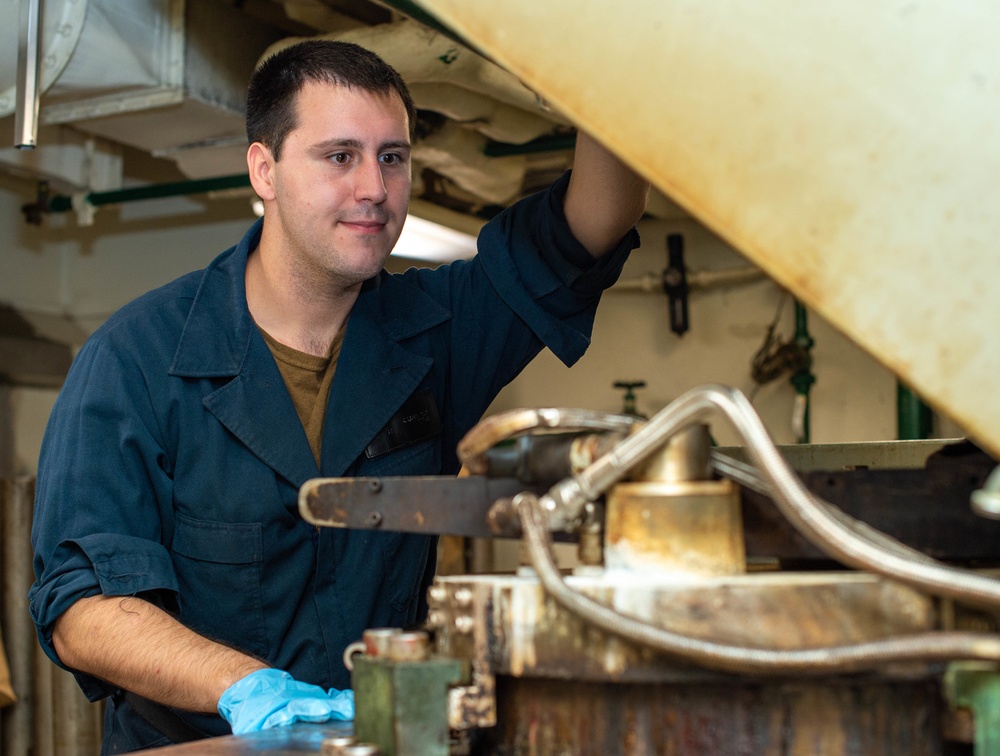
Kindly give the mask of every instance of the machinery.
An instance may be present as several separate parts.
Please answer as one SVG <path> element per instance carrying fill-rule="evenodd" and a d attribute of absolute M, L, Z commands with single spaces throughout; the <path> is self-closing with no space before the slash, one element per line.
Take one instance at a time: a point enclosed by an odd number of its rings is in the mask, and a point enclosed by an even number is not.
<path fill-rule="evenodd" d="M 998 563 L 1000 407 L 991 377 L 998 372 L 1000 302 L 988 285 L 1000 275 L 1000 195 L 1000 98 L 995 80 L 1000 9 L 985 0 L 955 5 L 892 2 L 805 4 L 784 0 L 753 3 L 621 0 L 610 14 L 606 3 L 423 0 L 378 3 L 442 29 L 432 59 L 456 78 L 416 80 L 421 109 L 450 116 L 432 124 L 419 154 L 425 214 L 471 213 L 504 203 L 564 168 L 566 151 L 482 160 L 482 149 L 564 141 L 572 123 L 594 134 L 687 211 L 891 369 L 978 442 L 775 448 L 743 395 L 717 385 L 693 390 L 650 419 L 559 409 L 517 411 L 487 419 L 469 433 L 460 450 L 469 477 L 312 481 L 301 492 L 302 517 L 318 525 L 523 540 L 522 566 L 510 575 L 442 575 L 430 590 L 426 628 L 372 629 L 349 653 L 359 710 L 352 745 L 339 728 L 300 728 L 248 737 L 230 750 L 405 754 L 1000 754 Z M 174 158 L 184 170 L 227 174 L 244 149 L 218 122 L 240 134 L 239 87 L 217 81 L 221 67 L 190 53 L 227 8 L 199 3 L 162 0 L 164 32 L 162 81 L 137 82 L 135 97 L 85 100 L 49 103 L 47 124 L 73 123 L 94 137 L 127 144 Z M 332 1 L 285 3 L 335 17 L 329 30 L 385 42 L 386 54 L 428 44 L 429 32 L 395 20 L 344 29 Z M 578 544 L 576 567 L 561 571 L 552 560 L 553 539 Z M 42 80 L 66 67 L 72 45 L 62 42 L 43 62 Z M 730 424 L 742 441 L 739 448 L 712 447 L 713 425 Z M 458 38 L 484 62 L 454 66 Z M 62 29 L 73 30 L 83 3 L 67 3 Z M 189 38 L 187 70 L 175 65 L 183 29 Z M 142 115 L 155 98 L 184 107 Z M 171 113 L 188 128 L 162 127 Z"/>
<path fill-rule="evenodd" d="M 1000 451 L 1000 407 L 992 381 L 999 299 L 988 294 L 997 276 L 997 90 L 992 84 L 1000 12 L 984 1 L 954 9 L 891 1 L 807 7 L 783 0 L 758 4 L 623 1 L 612 15 L 599 3 L 557 4 L 422 0 L 419 7 L 523 81 L 556 109 L 600 139 L 674 200 L 868 351 L 976 441 L 926 448 L 905 465 L 895 456 L 915 447 L 845 449 L 840 460 L 814 448 L 777 451 L 744 396 L 727 388 L 705 387 L 681 396 L 647 422 L 562 410 L 531 410 L 484 421 L 465 439 L 459 453 L 473 477 L 451 481 L 317 481 L 302 491 L 302 514 L 318 524 L 522 537 L 526 559 L 516 575 L 439 577 L 430 594 L 431 659 L 462 662 L 460 683 L 446 682 L 451 747 L 437 734 L 416 746 L 389 728 L 367 728 L 363 708 L 392 698 L 391 686 L 358 696 L 358 737 L 375 739 L 384 753 L 440 753 L 463 748 L 475 753 L 905 754 L 1000 753 L 997 701 L 997 582 L 996 456 Z M 712 449 L 697 426 L 705 421 L 730 423 L 741 439 L 740 450 Z M 579 566 L 566 575 L 552 564 L 551 536 L 571 537 L 580 544 Z M 362 679 L 373 665 L 416 665 L 364 651 L 354 662 Z M 554 430 L 588 432 L 561 440 Z"/>
<path fill-rule="evenodd" d="M 977 516 L 967 504 L 972 493 L 979 509 L 990 508 L 992 459 L 968 443 L 939 444 L 922 469 L 871 469 L 865 464 L 808 473 L 799 478 L 773 443 L 742 393 L 716 385 L 689 391 L 647 422 L 633 416 L 555 409 L 514 411 L 485 420 L 468 434 L 458 449 L 470 478 L 317 479 L 299 493 L 302 516 L 318 525 L 521 538 L 525 564 L 514 574 L 440 576 L 430 590 L 427 635 L 381 630 L 348 651 L 357 703 L 356 736 L 390 754 L 636 754 L 949 753 L 974 739 L 977 753 L 1000 753 L 994 725 L 1000 635 L 994 635 L 1000 583 L 986 572 L 948 566 L 850 516 L 856 512 L 951 562 L 980 563 L 995 551 L 998 523 Z M 579 565 L 565 575 L 551 556 L 552 535 L 579 543 Z M 738 449 L 712 448 L 708 422 L 729 422 L 745 444 Z"/>

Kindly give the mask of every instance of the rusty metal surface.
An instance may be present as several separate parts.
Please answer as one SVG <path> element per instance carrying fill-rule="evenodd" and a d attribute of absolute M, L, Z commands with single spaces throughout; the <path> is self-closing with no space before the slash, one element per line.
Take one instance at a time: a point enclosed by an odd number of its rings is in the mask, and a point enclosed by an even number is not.
<path fill-rule="evenodd" d="M 803 452 L 811 461 L 857 469 L 812 470 L 801 475 L 807 488 L 856 518 L 936 558 L 959 562 L 997 562 L 1000 558 L 1000 522 L 973 515 L 968 502 L 971 492 L 982 486 L 997 462 L 969 444 L 951 444 L 942 449 L 934 443 L 914 446 L 916 455 L 906 452 L 913 461 L 926 458 L 926 469 L 874 469 L 884 463 L 899 464 L 901 454 L 883 448 L 874 459 L 849 445 L 831 455 Z M 504 520 L 495 518 L 492 530 L 488 512 L 496 499 L 525 490 L 544 491 L 544 485 L 527 485 L 508 478 L 493 480 L 474 476 L 464 478 L 430 477 L 361 479 L 316 479 L 307 483 L 300 495 L 300 510 L 307 521 L 320 525 L 452 534 L 479 537 L 518 537 L 520 528 L 516 515 Z M 741 494 L 747 556 L 773 558 L 799 563 L 826 561 L 826 557 L 793 530 L 767 497 L 744 489 Z M 868 459 L 873 469 L 861 469 Z M 571 536 L 558 534 L 559 541 Z"/>
<path fill-rule="evenodd" d="M 972 512 L 969 502 L 971 492 L 982 486 L 996 464 L 992 458 L 969 444 L 949 446 L 928 458 L 926 468 L 897 470 L 865 469 L 805 472 L 800 476 L 809 490 L 837 506 L 850 515 L 935 558 L 951 561 L 995 565 L 1000 559 L 1000 522 L 979 517 Z M 747 554 L 803 563 L 826 558 L 794 531 L 765 496 L 744 489 L 742 495 Z"/>
<path fill-rule="evenodd" d="M 560 433 L 585 430 L 627 432 L 637 423 L 635 416 L 615 414 L 577 408 L 521 408 L 492 415 L 479 422 L 460 441 L 457 449 L 459 460 L 471 474 L 484 474 L 490 466 L 486 454 L 499 443 L 529 432 L 546 432 L 553 430 Z"/>
<path fill-rule="evenodd" d="M 905 754 L 909 756 L 935 756 L 943 753 L 940 729 L 940 696 L 936 685 L 924 681 L 891 683 L 866 679 L 761 684 L 750 680 L 733 679 L 719 684 L 598 684 L 503 677 L 498 680 L 498 697 L 501 707 L 498 728 L 483 733 L 486 739 L 476 753 L 503 756 L 538 756 L 556 754 L 579 756 L 706 756 L 867 756 L 875 754 Z"/>
<path fill-rule="evenodd" d="M 352 687 L 355 693 L 355 732 L 359 741 L 376 745 L 383 756 L 449 756 L 449 733 L 448 710 L 449 688 L 460 681 L 461 665 L 458 660 L 442 658 L 415 660 L 397 660 L 359 655 L 355 660 L 351 678 Z"/>
<path fill-rule="evenodd" d="M 626 483 L 615 486 L 607 497 L 605 525 L 605 564 L 608 569 L 669 572 L 678 575 L 698 575 L 709 576 L 738 574 L 747 571 L 738 487 L 729 480 L 676 483 Z"/>
<path fill-rule="evenodd" d="M 550 434 L 521 436 L 513 443 L 493 447 L 483 455 L 486 466 L 484 474 L 493 478 L 513 477 L 526 482 L 550 483 L 578 473 L 608 452 L 626 436 L 622 433 L 609 432 L 600 434 Z"/>
<path fill-rule="evenodd" d="M 804 444 L 782 445 L 777 447 L 782 456 L 795 471 L 831 471 L 861 469 L 924 469 L 930 457 L 948 447 L 956 447 L 966 443 L 964 439 L 921 439 L 869 442 L 859 442 L 824 444 Z M 746 463 L 752 462 L 743 446 L 715 447 L 715 451 Z"/>
<path fill-rule="evenodd" d="M 995 240 L 1000 236 L 1000 133 L 993 126 L 1000 116 L 1000 97 L 989 74 L 997 67 L 1000 6 L 988 0 L 971 0 L 961 5 L 878 0 L 862 3 L 804 3 L 782 0 L 755 3 L 621 0 L 610 14 L 605 3 L 535 2 L 419 0 L 419 5 L 525 83 L 574 123 L 596 136 L 669 196 L 867 351 L 996 454 L 1000 451 L 1000 399 L 993 380 L 1000 371 L 1000 299 L 994 293 L 1000 270 Z"/>
<path fill-rule="evenodd" d="M 312 479 L 303 485 L 299 494 L 299 511 L 307 522 L 321 526 L 490 537 L 494 535 L 488 527 L 487 516 L 490 505 L 498 499 L 512 496 L 532 487 L 511 478 L 492 479 L 479 476 L 453 477 L 418 477 L 408 477 Z"/>
<path fill-rule="evenodd" d="M 567 580 L 574 588 L 627 614 L 690 636 L 739 645 L 791 649 L 857 642 L 934 629 L 936 620 L 933 601 L 908 588 L 866 574 L 832 573 L 771 573 L 685 581 L 621 580 L 621 573 L 571 576 Z M 583 680 L 676 681 L 719 677 L 632 645 L 589 626 L 548 598 L 533 575 L 474 576 L 438 578 L 430 591 L 430 622 L 435 629 L 438 653 L 484 663 L 496 674 Z M 914 665 L 906 673 L 926 674 L 926 666 Z"/>
<path fill-rule="evenodd" d="M 451 728 L 461 730 L 479 727 L 491 727 L 496 725 L 496 701 L 495 678 L 492 674 L 477 675 L 474 684 L 453 687 L 449 692 L 448 703 L 448 720 Z"/>

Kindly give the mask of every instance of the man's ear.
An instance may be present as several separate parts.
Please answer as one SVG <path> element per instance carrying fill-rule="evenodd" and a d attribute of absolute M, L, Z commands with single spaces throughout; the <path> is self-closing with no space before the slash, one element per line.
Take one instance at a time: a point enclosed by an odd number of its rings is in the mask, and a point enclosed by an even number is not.
<path fill-rule="evenodd" d="M 260 142 L 254 142 L 249 146 L 247 154 L 247 161 L 250 181 L 253 188 L 262 201 L 272 201 L 275 197 L 275 191 L 273 183 L 274 175 L 274 159 L 269 149 Z"/>

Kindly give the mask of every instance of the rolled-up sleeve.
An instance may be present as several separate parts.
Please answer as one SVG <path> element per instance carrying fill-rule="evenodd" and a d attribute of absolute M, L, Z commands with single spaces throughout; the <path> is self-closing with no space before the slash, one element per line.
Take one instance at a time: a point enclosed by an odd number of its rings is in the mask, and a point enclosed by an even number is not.
<path fill-rule="evenodd" d="M 124 596 L 138 595 L 166 597 L 178 592 L 177 580 L 169 553 L 164 546 L 164 504 L 171 500 L 171 480 L 141 371 L 136 367 L 128 367 L 105 340 L 98 338 L 87 344 L 75 360 L 49 420 L 40 458 L 32 534 L 36 580 L 29 592 L 29 609 L 45 654 L 62 667 L 51 641 L 54 622 L 76 601 L 93 595 Z M 86 695 L 93 700 L 108 694 L 112 688 L 93 677 L 76 675 Z"/>
<path fill-rule="evenodd" d="M 478 259 L 491 283 L 505 303 L 519 315 L 546 346 L 567 365 L 575 363 L 589 346 L 596 304 L 601 292 L 617 280 L 630 252 L 640 244 L 638 234 L 633 228 L 611 252 L 599 258 L 594 259 L 570 232 L 563 210 L 563 203 L 570 176 L 569 171 L 551 187 L 510 207 L 489 223 L 480 233 Z"/>

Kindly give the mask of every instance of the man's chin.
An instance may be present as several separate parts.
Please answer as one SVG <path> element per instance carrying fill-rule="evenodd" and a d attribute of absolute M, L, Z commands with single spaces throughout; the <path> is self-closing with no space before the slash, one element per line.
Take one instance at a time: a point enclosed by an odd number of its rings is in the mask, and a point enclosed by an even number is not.
<path fill-rule="evenodd" d="M 355 266 L 346 277 L 350 278 L 354 284 L 360 284 L 377 276 L 383 269 L 388 258 L 388 253 L 383 258 Z"/>

